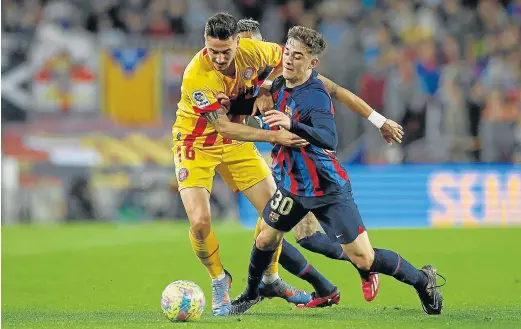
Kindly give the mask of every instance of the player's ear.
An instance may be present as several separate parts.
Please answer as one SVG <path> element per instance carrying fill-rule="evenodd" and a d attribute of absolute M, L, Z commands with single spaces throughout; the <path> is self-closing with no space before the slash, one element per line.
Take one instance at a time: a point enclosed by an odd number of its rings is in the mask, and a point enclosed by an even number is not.
<path fill-rule="evenodd" d="M 319 61 L 318 58 L 317 59 L 316 57 L 312 59 L 310 64 L 309 67 L 310 69 L 314 69 L 318 64 Z"/>
<path fill-rule="evenodd" d="M 239 47 L 240 37 L 238 33 L 236 37 L 237 41 L 236 39 L 237 45 L 237 47 Z"/>

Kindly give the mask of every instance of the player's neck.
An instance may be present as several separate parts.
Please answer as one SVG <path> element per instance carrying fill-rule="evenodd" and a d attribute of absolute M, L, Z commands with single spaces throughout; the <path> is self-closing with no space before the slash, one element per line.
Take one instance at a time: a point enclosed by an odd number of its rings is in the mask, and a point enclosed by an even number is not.
<path fill-rule="evenodd" d="M 294 88 L 299 86 L 305 83 L 310 77 L 312 73 L 312 70 L 309 70 L 301 77 L 294 79 L 290 80 L 286 79 L 286 87 L 289 88 Z"/>

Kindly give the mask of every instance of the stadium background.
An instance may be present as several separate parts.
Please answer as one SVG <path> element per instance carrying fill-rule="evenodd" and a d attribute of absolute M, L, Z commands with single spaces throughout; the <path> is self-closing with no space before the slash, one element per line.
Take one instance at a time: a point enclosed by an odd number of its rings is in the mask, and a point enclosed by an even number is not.
<path fill-rule="evenodd" d="M 515 164 L 521 162 L 521 2 L 434 0 L 400 1 L 342 1 L 170 0 L 52 1 L 2 1 L 2 223 L 74 221 L 139 221 L 157 219 L 186 218 L 176 188 L 172 165 L 170 126 L 174 122 L 183 68 L 203 44 L 202 29 L 206 18 L 216 11 L 225 9 L 239 17 L 252 17 L 260 21 L 263 34 L 268 41 L 284 42 L 284 31 L 295 23 L 321 30 L 330 44 L 321 62 L 320 72 L 358 94 L 372 106 L 406 127 L 403 145 L 386 146 L 373 126 L 337 103 L 336 114 L 340 134 L 339 157 L 347 165 L 354 186 L 356 199 L 367 223 L 372 227 L 398 227 L 508 225 L 521 224 L 521 172 Z M 240 219 L 248 227 L 256 220 L 253 209 L 241 195 L 234 195 L 217 177 L 212 198 L 214 217 L 225 220 Z M 258 145 L 267 154 L 270 146 Z"/>
<path fill-rule="evenodd" d="M 1 319 L 3 328 L 141 328 L 171 328 L 159 309 L 160 293 L 168 283 L 180 279 L 195 281 L 204 291 L 208 302 L 202 321 L 182 327 L 249 328 L 451 328 L 518 328 L 521 321 L 521 264 L 518 260 L 521 237 L 521 2 L 437 0 L 269 0 L 116 0 L 78 1 L 2 0 L 2 169 L 1 184 L 2 256 Z M 404 144 L 387 147 L 374 127 L 339 104 L 335 104 L 340 137 L 339 154 L 353 182 L 355 198 L 366 223 L 375 246 L 397 250 L 418 267 L 429 262 L 450 280 L 442 290 L 446 301 L 442 317 L 427 317 L 421 312 L 415 292 L 393 279 L 381 276 L 382 288 L 376 301 L 365 303 L 360 292 L 360 281 L 350 265 L 300 249 L 309 261 L 341 289 L 342 303 L 331 309 L 297 311 L 280 300 L 265 301 L 245 317 L 221 319 L 211 316 L 210 304 L 211 288 L 207 273 L 193 254 L 187 236 L 188 222 L 177 192 L 173 173 L 170 135 L 184 67 L 203 43 L 202 30 L 206 18 L 224 8 L 239 17 L 252 17 L 261 21 L 264 38 L 282 43 L 286 29 L 295 23 L 315 27 L 325 35 L 330 44 L 318 70 L 361 96 L 375 108 L 405 126 Z M 234 278 L 231 294 L 236 297 L 244 286 L 252 237 L 251 227 L 256 216 L 248 202 L 228 189 L 217 176 L 212 195 L 213 226 L 220 241 L 221 259 Z M 311 288 L 282 269 L 283 279 L 303 289 Z M 269 151 L 267 145 L 258 145 L 263 152 Z"/>

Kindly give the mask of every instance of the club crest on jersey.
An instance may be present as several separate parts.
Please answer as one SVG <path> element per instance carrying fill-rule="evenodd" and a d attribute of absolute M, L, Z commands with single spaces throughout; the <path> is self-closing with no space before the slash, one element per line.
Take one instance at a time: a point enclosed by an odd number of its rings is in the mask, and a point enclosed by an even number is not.
<path fill-rule="evenodd" d="M 271 211 L 269 215 L 269 218 L 271 222 L 276 222 L 280 219 L 279 218 L 280 215 L 272 211 Z"/>
<path fill-rule="evenodd" d="M 291 118 L 293 113 L 293 110 L 287 105 L 286 104 L 285 109 L 284 111 L 287 116 Z"/>
<path fill-rule="evenodd" d="M 189 172 L 188 169 L 184 168 L 180 168 L 178 172 L 178 181 L 181 182 L 185 181 L 188 177 L 189 176 Z"/>
<path fill-rule="evenodd" d="M 249 67 L 245 69 L 242 74 L 243 80 L 251 80 L 253 78 L 255 71 L 256 70 L 252 67 Z"/>
<path fill-rule="evenodd" d="M 210 101 L 209 100 L 203 91 L 194 91 L 192 95 L 197 107 L 202 108 L 203 108 L 210 105 Z"/>

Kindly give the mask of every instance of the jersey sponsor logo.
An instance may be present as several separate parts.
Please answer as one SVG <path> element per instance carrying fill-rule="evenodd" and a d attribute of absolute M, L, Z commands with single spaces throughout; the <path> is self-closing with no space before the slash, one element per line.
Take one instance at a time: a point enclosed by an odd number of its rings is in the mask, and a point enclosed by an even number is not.
<path fill-rule="evenodd" d="M 210 105 L 210 101 L 209 100 L 203 91 L 194 91 L 192 95 L 197 107 L 202 108 L 206 107 Z"/>
<path fill-rule="evenodd" d="M 242 74 L 242 78 L 245 80 L 251 80 L 253 78 L 255 71 L 256 70 L 252 67 L 249 67 L 245 69 Z"/>
<path fill-rule="evenodd" d="M 184 168 L 180 168 L 178 174 L 178 178 L 179 182 L 183 182 L 184 181 L 188 178 L 189 174 L 189 173 L 188 169 Z"/>

